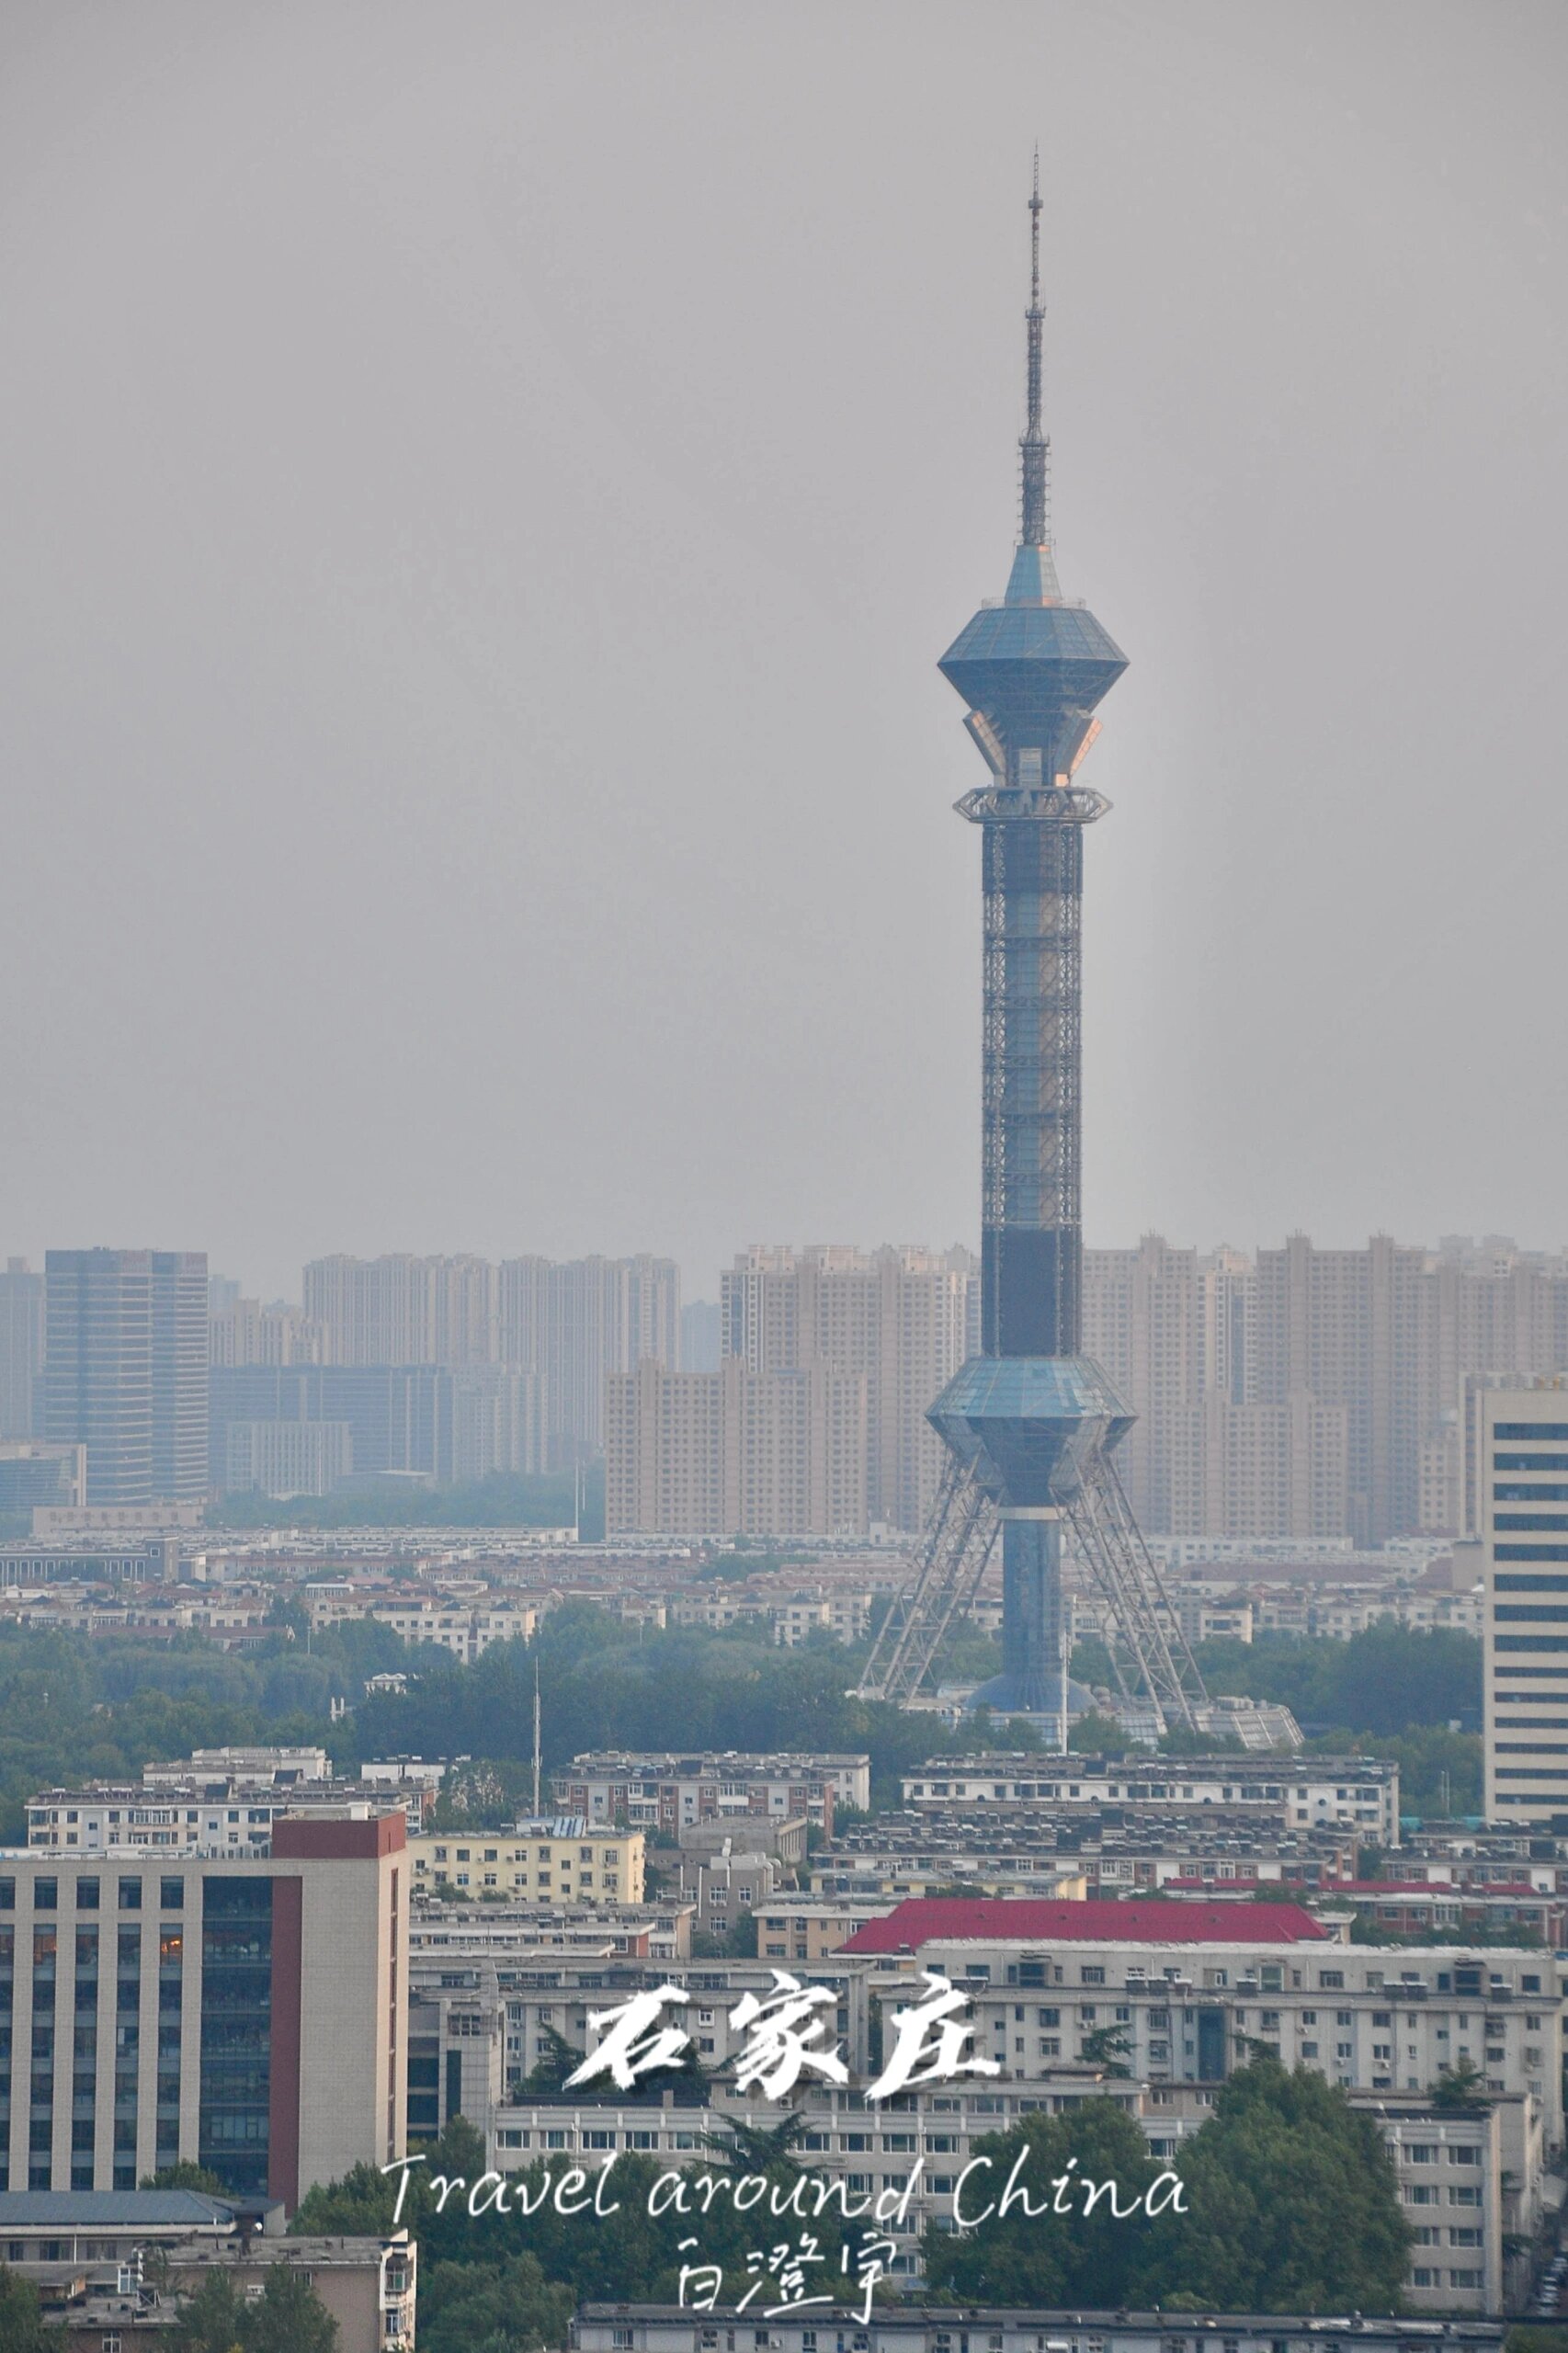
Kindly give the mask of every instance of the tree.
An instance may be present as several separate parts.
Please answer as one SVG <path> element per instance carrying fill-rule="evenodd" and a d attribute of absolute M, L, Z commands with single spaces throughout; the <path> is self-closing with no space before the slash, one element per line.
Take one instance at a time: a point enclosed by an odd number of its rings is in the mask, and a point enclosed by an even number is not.
<path fill-rule="evenodd" d="M 1128 2078 L 1131 2073 L 1125 2061 L 1131 2044 L 1126 2029 L 1110 2025 L 1093 2030 L 1083 2038 L 1080 2048 L 1080 2058 L 1086 2063 L 1104 2068 L 1112 2078 Z"/>
<path fill-rule="evenodd" d="M 1167 2308 L 1257 2312 L 1392 2311 L 1398 2304 L 1411 2238 L 1402 2210 L 1392 2162 L 1375 2120 L 1353 2109 L 1342 2088 L 1303 2067 L 1288 2073 L 1274 2057 L 1260 2054 L 1232 2076 L 1216 2096 L 1214 2113 L 1175 2160 L 1185 2188 L 1186 2211 L 1164 2213 L 1149 2233 L 1142 2294 Z"/>
<path fill-rule="evenodd" d="M 757 1924 L 756 1915 L 748 1909 L 742 1909 L 734 1919 L 720 1928 L 693 1930 L 690 1954 L 693 1959 L 756 1958 L 757 1950 Z"/>
<path fill-rule="evenodd" d="M 1244 1753 L 1244 1745 L 1234 1733 L 1217 1734 L 1196 1731 L 1185 1725 L 1178 1724 L 1170 1727 L 1158 1737 L 1157 1749 L 1162 1756 L 1190 1756 Z"/>
<path fill-rule="evenodd" d="M 473 2232 L 493 2242 L 495 2236 L 493 2223 L 471 2222 L 463 2197 L 454 2195 L 441 2212 L 429 2186 L 435 2176 L 476 2182 L 487 2168 L 483 2140 L 461 2115 L 452 2117 L 427 2148 L 410 2154 L 424 2161 L 409 2164 L 399 2226 L 422 2245 L 421 2312 L 425 2290 L 424 2264 L 462 2252 Z M 338 2180 L 313 2186 L 303 2197 L 290 2226 L 290 2235 L 384 2235 L 392 2229 L 402 2177 L 398 2170 L 382 2175 L 375 2165 L 362 2161 Z"/>
<path fill-rule="evenodd" d="M 1486 2086 L 1480 2069 L 1473 2061 L 1461 2057 L 1454 2066 L 1439 2066 L 1437 2077 L 1428 2095 L 1434 2106 L 1447 2110 L 1473 2111 L 1487 2107 Z"/>
<path fill-rule="evenodd" d="M 548 2283 L 537 2256 L 525 2251 L 472 2263 L 442 2262 L 420 2273 L 418 2326 L 420 2353 L 538 2353 L 541 2347 L 565 2345 L 576 2298 L 571 2287 Z"/>
<path fill-rule="evenodd" d="M 1006 2216 L 994 2215 L 971 2232 L 926 2231 L 923 2250 L 933 2301 L 1025 2308 L 1093 2307 L 1111 2310 L 1132 2303 L 1144 2240 L 1153 2226 L 1145 2220 L 1113 2220 L 1106 2200 L 1085 2217 L 1080 2200 L 1070 2214 L 1028 2217 L 1017 2203 Z M 1058 2116 L 1028 2115 L 1012 2131 L 975 2141 L 971 2157 L 989 2160 L 988 2170 L 971 2180 L 968 2195 L 971 2212 L 999 2200 L 1019 2156 L 1024 2160 L 1017 2182 L 1036 2202 L 1051 2200 L 1051 2183 L 1071 2172 L 1095 2182 L 1116 2180 L 1122 2209 L 1149 2188 L 1157 2171 L 1140 2127 L 1117 2103 L 1096 2097 Z"/>
<path fill-rule="evenodd" d="M 1133 1745 L 1123 1728 L 1116 1719 L 1097 1710 L 1091 1710 L 1072 1725 L 1069 1735 L 1069 1746 L 1074 1752 L 1114 1757 L 1125 1756 Z"/>
<path fill-rule="evenodd" d="M 171 2353 L 244 2353 L 244 2306 L 228 2273 L 215 2270 L 208 2272 L 194 2293 L 182 2302 L 179 2315 L 169 2339 Z"/>
<path fill-rule="evenodd" d="M 245 2353 L 339 2353 L 339 2327 L 306 2279 L 283 2261 L 270 2267 L 261 2298 L 247 2306 L 241 2340 Z"/>
<path fill-rule="evenodd" d="M 51 2336 L 42 2321 L 39 2295 L 31 2283 L 0 2262 L 0 2353 L 48 2353 Z"/>
<path fill-rule="evenodd" d="M 304 2195 L 289 2227 L 290 2235 L 384 2235 L 392 2230 L 397 2193 L 398 2175 L 383 2175 L 369 2161 L 361 2161 L 335 2182 L 313 2185 Z"/>
<path fill-rule="evenodd" d="M 583 2062 L 585 2055 L 583 2051 L 572 2045 L 550 2023 L 544 2023 L 540 2030 L 541 2040 L 539 2056 L 534 2066 L 523 2080 L 524 2092 L 545 2094 L 558 2092 L 563 2088 L 567 2079 Z"/>
<path fill-rule="evenodd" d="M 803 2110 L 791 2111 L 776 2126 L 765 2127 L 739 2119 L 726 2120 L 724 2131 L 701 2135 L 703 2145 L 733 2158 L 738 2171 L 748 2174 L 769 2174 L 779 2168 L 794 2174 L 798 2169 L 792 2154 L 807 2128 L 807 2117 Z"/>
<path fill-rule="evenodd" d="M 222 2183 L 215 2174 L 188 2158 L 163 2167 L 142 2178 L 139 2187 L 144 2191 L 187 2190 L 205 2195 L 221 2197 L 225 2194 Z"/>

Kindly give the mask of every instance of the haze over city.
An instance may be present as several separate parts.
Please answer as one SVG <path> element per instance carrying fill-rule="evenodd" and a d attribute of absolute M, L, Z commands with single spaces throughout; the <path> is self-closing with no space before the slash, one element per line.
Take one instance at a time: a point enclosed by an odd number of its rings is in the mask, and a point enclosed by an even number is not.
<path fill-rule="evenodd" d="M 1011 6 L 755 12 L 378 8 L 234 13 L 148 2 L 132 12 L 8 11 L 0 119 L 0 271 L 10 422 L 1 449 L 12 587 L 2 652 L 10 798 L 0 877 L 12 1010 L 1 1039 L 0 1245 L 158 1240 L 293 1296 L 303 1259 L 325 1250 L 666 1251 L 699 1292 L 755 1237 L 976 1238 L 976 845 L 950 813 L 976 765 L 934 660 L 980 597 L 1000 596 L 1015 532 L 1028 156 L 1045 144 L 1046 397 L 1060 568 L 1131 656 L 1087 773 L 1116 807 L 1087 851 L 1086 1238 L 1333 1242 L 1499 1229 L 1561 1243 L 1560 758 L 1552 683 L 1562 627 L 1562 12 L 1549 7 Z"/>

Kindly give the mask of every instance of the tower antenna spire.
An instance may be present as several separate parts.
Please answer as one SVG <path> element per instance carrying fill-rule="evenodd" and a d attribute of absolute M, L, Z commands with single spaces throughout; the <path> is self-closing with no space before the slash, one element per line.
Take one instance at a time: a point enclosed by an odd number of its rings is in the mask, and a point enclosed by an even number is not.
<path fill-rule="evenodd" d="M 1030 302 L 1027 314 L 1027 427 L 1020 444 L 1022 458 L 1022 517 L 1020 540 L 1024 548 L 1041 548 L 1048 544 L 1048 489 L 1049 441 L 1042 426 L 1042 334 L 1044 315 L 1040 278 L 1040 225 L 1042 202 L 1040 188 L 1039 144 L 1035 145 L 1032 188 L 1029 200 L 1031 255 Z"/>

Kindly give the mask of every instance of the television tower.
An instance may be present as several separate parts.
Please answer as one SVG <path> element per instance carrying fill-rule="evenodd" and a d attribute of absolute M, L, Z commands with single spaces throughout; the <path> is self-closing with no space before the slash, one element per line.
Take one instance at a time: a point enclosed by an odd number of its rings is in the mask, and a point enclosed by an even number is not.
<path fill-rule="evenodd" d="M 1020 536 L 1003 602 L 982 607 L 938 664 L 969 709 L 965 723 L 991 774 L 955 805 L 982 837 L 983 961 L 982 1354 L 964 1365 L 927 1413 L 948 1449 L 942 1484 L 908 1580 L 882 1625 L 859 1688 L 862 1695 L 907 1701 L 919 1690 L 949 1625 L 970 1606 L 1000 1529 L 1004 1580 L 1003 1672 L 974 1696 L 1002 1711 L 1065 1713 L 1062 1540 L 1068 1535 L 1114 1617 L 1113 1665 L 1123 1698 L 1151 1711 L 1157 1729 L 1193 1722 L 1207 1696 L 1173 1608 L 1131 1513 L 1111 1457 L 1134 1419 L 1096 1364 L 1081 1353 L 1081 910 L 1084 833 L 1110 805 L 1075 778 L 1099 726 L 1094 710 L 1127 666 L 1125 656 L 1087 608 L 1062 599 L 1049 529 L 1049 439 L 1043 428 L 1039 153 L 1029 203 L 1031 258 Z"/>

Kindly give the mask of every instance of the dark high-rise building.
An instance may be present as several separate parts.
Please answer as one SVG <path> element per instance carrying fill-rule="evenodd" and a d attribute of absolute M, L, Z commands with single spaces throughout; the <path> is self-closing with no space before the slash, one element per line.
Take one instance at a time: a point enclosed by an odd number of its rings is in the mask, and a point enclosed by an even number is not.
<path fill-rule="evenodd" d="M 0 1276 L 0 1439 L 25 1439 L 40 1434 L 42 1416 L 41 1374 L 44 1358 L 44 1281 L 41 1274 L 29 1268 L 24 1259 L 12 1257 Z"/>
<path fill-rule="evenodd" d="M 1061 1554 L 1066 1532 L 1114 1609 L 1119 1642 L 1114 1654 L 1126 1698 L 1145 1702 L 1154 1721 L 1187 1720 L 1202 1689 L 1110 1460 L 1132 1418 L 1098 1366 L 1081 1354 L 1080 930 L 1085 833 L 1108 805 L 1076 776 L 1098 727 L 1095 709 L 1126 667 L 1126 657 L 1091 612 L 1062 596 L 1048 523 L 1049 443 L 1043 427 L 1039 170 L 1032 197 L 1021 530 L 1004 598 L 977 611 L 938 665 L 970 709 L 966 725 L 991 774 L 958 811 L 981 830 L 983 885 L 983 1227 L 981 1346 L 929 1410 L 949 1451 L 945 1481 L 910 1584 L 890 1612 L 862 1687 L 883 1696 L 910 1698 L 931 1665 L 946 1628 L 971 1597 L 1000 1527 L 1004 1574 L 1004 1673 L 975 1696 L 1002 1711 L 1054 1712 L 1066 1694 Z"/>
<path fill-rule="evenodd" d="M 47 1347 L 45 1434 L 51 1442 L 86 1447 L 86 1498 L 89 1505 L 126 1506 L 200 1500 L 207 1493 L 207 1265 L 205 1254 L 96 1249 L 49 1252 L 46 1260 Z"/>

